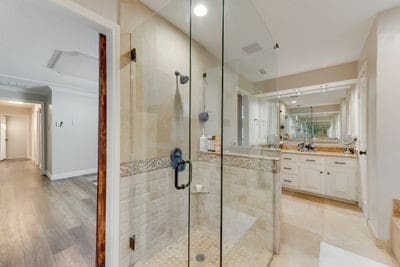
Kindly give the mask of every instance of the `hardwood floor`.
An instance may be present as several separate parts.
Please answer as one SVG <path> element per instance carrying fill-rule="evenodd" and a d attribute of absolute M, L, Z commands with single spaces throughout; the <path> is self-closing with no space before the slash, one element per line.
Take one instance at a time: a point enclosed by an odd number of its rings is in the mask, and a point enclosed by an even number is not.
<path fill-rule="evenodd" d="M 84 176 L 53 182 L 40 174 L 40 170 L 29 160 L 7 160 L 0 163 L 0 266 L 21 267 L 25 266 L 34 267 L 56 266 L 60 267 L 67 266 L 82 267 L 95 265 L 96 229 L 96 186 Z"/>

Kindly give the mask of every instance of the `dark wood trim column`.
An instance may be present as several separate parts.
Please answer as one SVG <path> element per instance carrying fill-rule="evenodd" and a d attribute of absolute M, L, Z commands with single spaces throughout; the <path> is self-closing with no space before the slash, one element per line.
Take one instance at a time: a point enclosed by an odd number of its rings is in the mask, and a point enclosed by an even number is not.
<path fill-rule="evenodd" d="M 105 240 L 106 218 L 106 190 L 107 150 L 107 74 L 106 51 L 106 36 L 100 33 L 99 38 L 99 116 L 98 125 L 99 129 L 98 134 L 98 177 L 97 200 L 97 217 L 96 240 L 96 266 L 101 267 L 105 266 Z"/>

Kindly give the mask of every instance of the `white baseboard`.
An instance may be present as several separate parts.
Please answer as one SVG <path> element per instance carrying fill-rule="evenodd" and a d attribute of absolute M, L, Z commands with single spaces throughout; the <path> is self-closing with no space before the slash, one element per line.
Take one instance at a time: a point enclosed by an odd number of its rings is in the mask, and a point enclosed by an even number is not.
<path fill-rule="evenodd" d="M 90 174 L 97 173 L 97 168 L 92 168 L 94 169 L 89 169 L 76 171 L 61 173 L 53 174 L 46 170 L 46 175 L 49 179 L 53 181 L 58 180 L 80 176 Z"/>

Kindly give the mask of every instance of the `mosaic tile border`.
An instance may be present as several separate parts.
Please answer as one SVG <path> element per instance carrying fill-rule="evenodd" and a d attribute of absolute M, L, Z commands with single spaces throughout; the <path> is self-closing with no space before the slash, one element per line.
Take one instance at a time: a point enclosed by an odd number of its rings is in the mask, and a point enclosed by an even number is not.
<path fill-rule="evenodd" d="M 274 173 L 278 173 L 280 169 L 280 161 L 278 160 L 269 159 L 253 157 L 243 157 L 235 155 L 224 155 L 224 165 L 242 168 L 266 171 Z M 120 177 L 125 177 L 138 174 L 145 173 L 153 171 L 170 167 L 170 161 L 169 157 L 161 157 L 159 158 L 151 158 L 153 159 L 135 161 L 131 163 L 121 163 L 120 170 Z M 220 161 L 220 156 L 219 154 L 203 152 L 198 152 L 193 155 L 193 161 L 200 161 L 218 164 Z"/>
<path fill-rule="evenodd" d="M 280 165 L 279 164 L 280 160 L 276 160 L 263 158 L 241 156 L 237 155 L 224 155 L 223 160 L 224 158 L 224 165 L 235 167 L 265 171 L 276 173 L 278 173 L 280 169 Z M 220 155 L 212 153 L 202 152 L 198 152 L 196 155 L 196 160 L 203 161 L 211 163 L 219 163 Z"/>

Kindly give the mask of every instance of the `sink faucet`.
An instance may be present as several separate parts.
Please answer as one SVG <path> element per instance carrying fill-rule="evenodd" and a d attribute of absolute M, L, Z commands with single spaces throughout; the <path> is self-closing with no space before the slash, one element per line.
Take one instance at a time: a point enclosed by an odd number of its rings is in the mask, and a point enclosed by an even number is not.
<path fill-rule="evenodd" d="M 303 142 L 298 144 L 298 150 L 302 152 L 309 151 L 315 151 L 316 147 L 314 143 L 311 141 L 305 141 Z"/>

